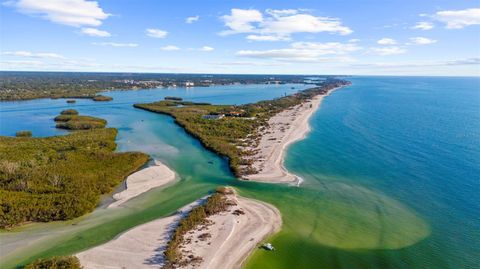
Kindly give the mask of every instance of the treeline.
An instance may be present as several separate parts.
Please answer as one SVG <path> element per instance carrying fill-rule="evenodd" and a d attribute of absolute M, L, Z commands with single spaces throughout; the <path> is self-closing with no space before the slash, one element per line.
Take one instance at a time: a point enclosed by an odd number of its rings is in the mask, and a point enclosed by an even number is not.
<path fill-rule="evenodd" d="M 204 74 L 178 74 L 128 73 L 94 73 L 72 72 L 24 72 L 0 71 L 0 100 L 24 100 L 40 98 L 94 98 L 99 92 L 107 90 L 122 90 L 146 88 L 166 87 L 176 85 L 181 85 L 186 82 L 194 83 L 195 86 L 228 85 L 236 83 L 245 84 L 252 84 L 273 83 L 277 84 L 294 83 L 304 83 L 306 79 L 305 76 L 295 75 L 238 75 Z M 328 78 L 327 75 L 322 78 Z"/>
<path fill-rule="evenodd" d="M 257 173 L 252 166 L 252 161 L 245 157 L 254 153 L 243 150 L 244 146 L 251 146 L 258 142 L 260 135 L 257 131 L 262 127 L 268 127 L 268 121 L 271 117 L 284 110 L 309 100 L 315 96 L 326 94 L 332 89 L 350 84 L 346 80 L 328 79 L 319 86 L 301 91 L 295 94 L 271 100 L 237 106 L 217 105 L 213 105 L 201 103 L 195 103 L 184 101 L 161 101 L 148 104 L 135 104 L 134 107 L 154 112 L 170 115 L 175 118 L 175 122 L 181 126 L 190 134 L 199 139 L 202 144 L 207 148 L 229 159 L 229 165 L 233 173 L 238 177 L 249 174 Z M 207 119 L 202 116 L 214 114 L 239 114 L 242 116 L 237 116 L 225 117 L 221 119 Z"/>
<path fill-rule="evenodd" d="M 148 155 L 136 152 L 115 153 L 117 129 L 108 129 L 95 129 L 75 132 L 68 135 L 41 138 L 21 137 L 0 137 L 0 228 L 6 228 L 32 221 L 37 222 L 44 222 L 56 220 L 66 220 L 81 216 L 93 210 L 99 201 L 100 195 L 109 192 L 127 176 L 138 169 L 148 161 Z"/>
<path fill-rule="evenodd" d="M 186 233 L 193 230 L 198 226 L 202 224 L 206 224 L 208 217 L 227 210 L 230 204 L 225 194 L 227 192 L 215 192 L 214 194 L 207 198 L 206 202 L 202 205 L 195 207 L 180 221 L 171 238 L 164 253 L 166 258 L 165 269 L 175 268 L 183 266 L 189 263 L 193 259 L 199 259 L 195 257 L 189 259 L 190 261 L 183 256 L 179 247 L 184 241 L 184 237 Z"/>

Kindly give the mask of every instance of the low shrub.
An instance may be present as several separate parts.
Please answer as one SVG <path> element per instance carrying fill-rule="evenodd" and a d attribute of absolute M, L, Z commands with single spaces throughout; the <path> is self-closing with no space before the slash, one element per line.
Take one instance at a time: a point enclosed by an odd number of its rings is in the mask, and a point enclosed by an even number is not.
<path fill-rule="evenodd" d="M 43 259 L 39 259 L 24 267 L 24 269 L 80 269 L 84 267 L 82 267 L 78 258 L 74 256 L 66 256 L 62 257 L 55 257 Z"/>

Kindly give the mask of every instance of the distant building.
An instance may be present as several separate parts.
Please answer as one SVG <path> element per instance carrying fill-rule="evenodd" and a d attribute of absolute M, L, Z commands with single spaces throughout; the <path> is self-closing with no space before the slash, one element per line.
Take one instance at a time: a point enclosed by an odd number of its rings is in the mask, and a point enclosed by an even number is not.
<path fill-rule="evenodd" d="M 212 115 L 203 115 L 202 117 L 203 119 L 216 120 L 224 118 L 226 116 L 223 114 L 216 114 Z"/>
<path fill-rule="evenodd" d="M 194 82 L 186 81 L 184 84 L 185 87 L 193 87 L 194 86 Z"/>
<path fill-rule="evenodd" d="M 245 113 L 245 111 L 243 110 L 239 110 L 241 111 L 232 111 L 225 113 L 226 116 L 237 117 L 242 117 Z"/>

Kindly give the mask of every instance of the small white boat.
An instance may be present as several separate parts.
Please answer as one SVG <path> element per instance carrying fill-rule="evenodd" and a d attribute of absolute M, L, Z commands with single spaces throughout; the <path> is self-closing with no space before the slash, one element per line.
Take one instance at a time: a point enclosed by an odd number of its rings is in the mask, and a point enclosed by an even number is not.
<path fill-rule="evenodd" d="M 274 251 L 275 249 L 271 243 L 267 243 L 261 246 L 263 247 L 263 248 L 270 251 Z"/>

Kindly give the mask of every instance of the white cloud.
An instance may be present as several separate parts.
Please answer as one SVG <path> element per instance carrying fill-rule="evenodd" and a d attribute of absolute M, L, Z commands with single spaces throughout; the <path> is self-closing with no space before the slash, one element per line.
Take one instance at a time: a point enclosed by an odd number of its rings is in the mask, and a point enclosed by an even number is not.
<path fill-rule="evenodd" d="M 346 55 L 352 52 L 360 50 L 362 48 L 352 43 L 347 43 L 347 44 L 336 42 L 321 43 L 315 42 L 293 42 L 289 48 L 265 50 L 241 50 L 236 53 L 236 55 L 245 57 L 269 59 L 285 61 L 315 62 L 330 60 L 323 56 L 330 55 Z M 341 61 L 351 60 L 347 57 L 334 58 Z"/>
<path fill-rule="evenodd" d="M 200 15 L 196 15 L 196 16 L 187 17 L 185 20 L 186 23 L 191 24 L 194 22 L 198 21 L 200 17 L 198 16 Z"/>
<path fill-rule="evenodd" d="M 412 43 L 412 44 L 419 45 L 423 45 L 432 44 L 437 42 L 437 40 L 435 40 L 423 37 L 413 37 L 409 39 Z"/>
<path fill-rule="evenodd" d="M 349 39 L 348 42 L 353 43 L 361 42 L 360 41 L 360 39 Z"/>
<path fill-rule="evenodd" d="M 421 21 L 423 22 L 417 22 L 415 26 L 412 27 L 412 29 L 426 30 L 430 30 L 434 28 L 434 27 L 433 23 L 429 22 Z"/>
<path fill-rule="evenodd" d="M 100 37 L 110 37 L 111 35 L 109 32 L 101 30 L 94 28 L 82 28 L 81 31 L 83 34 L 91 36 Z"/>
<path fill-rule="evenodd" d="M 172 45 L 166 45 L 168 46 L 161 47 L 160 50 L 167 51 L 175 51 L 180 50 L 180 48 L 176 46 Z"/>
<path fill-rule="evenodd" d="M 274 19 L 267 20 L 263 22 L 261 31 L 267 33 L 272 33 L 288 35 L 295 33 L 305 32 L 306 33 L 312 33 L 327 32 L 338 33 L 342 35 L 347 35 L 353 32 L 350 28 L 343 26 L 339 20 L 335 18 L 323 17 L 316 17 L 309 14 L 296 14 L 294 15 L 277 17 Z"/>
<path fill-rule="evenodd" d="M 278 10 L 272 9 L 268 9 L 264 12 L 273 16 L 278 16 L 293 15 L 298 13 L 298 10 L 296 9 L 288 9 Z"/>
<path fill-rule="evenodd" d="M 111 15 L 103 11 L 103 10 L 96 1 L 80 0 L 14 0 L 5 2 L 5 6 L 10 6 L 15 8 L 20 12 L 28 15 L 37 16 L 55 23 L 77 27 L 86 26 L 98 26 L 102 24 L 102 21 L 109 17 Z"/>
<path fill-rule="evenodd" d="M 472 25 L 480 25 L 480 8 L 469 8 L 471 9 L 457 10 L 450 10 L 435 12 L 437 13 L 431 17 L 441 22 L 446 23 L 446 29 L 460 29 Z"/>
<path fill-rule="evenodd" d="M 45 64 L 41 61 L 30 61 L 16 60 L 12 60 L 10 61 L 1 61 L 0 64 L 3 67 L 8 69 L 11 68 L 23 68 L 23 70 L 33 67 L 39 67 L 44 65 Z"/>
<path fill-rule="evenodd" d="M 148 28 L 150 29 L 146 29 L 147 36 L 155 38 L 165 38 L 167 36 L 168 32 L 163 30 L 152 28 Z"/>
<path fill-rule="evenodd" d="M 283 10 L 275 10 L 267 9 L 264 15 L 258 10 L 252 9 L 232 9 L 230 15 L 226 15 L 221 17 L 228 29 L 219 34 L 224 35 L 246 33 L 252 34 L 246 37 L 252 40 L 266 41 L 288 40 L 293 33 L 318 33 L 322 32 L 337 33 L 343 35 L 347 35 L 353 32 L 351 29 L 343 25 L 339 19 L 328 17 L 319 17 L 308 14 L 303 10 L 295 10 L 291 9 Z"/>
<path fill-rule="evenodd" d="M 353 64 L 352 67 L 370 67 L 393 68 L 403 68 L 422 67 L 445 66 L 455 66 L 476 65 L 480 65 L 480 58 L 475 57 L 473 58 L 459 59 L 455 60 L 439 61 L 415 62 L 381 62 L 371 63 L 357 64 Z"/>
<path fill-rule="evenodd" d="M 56 53 L 44 52 L 35 53 L 27 51 L 8 51 L 0 53 L 3 55 L 4 55 L 20 57 L 38 58 L 57 59 L 65 59 L 65 57 Z"/>
<path fill-rule="evenodd" d="M 138 47 L 138 44 L 134 43 L 125 43 L 107 42 L 99 42 L 101 43 L 94 42 L 93 45 L 105 46 L 120 47 Z"/>
<path fill-rule="evenodd" d="M 480 58 L 476 57 L 472 58 L 471 58 L 456 60 L 447 61 L 446 60 L 445 65 L 454 65 L 452 66 L 459 65 L 480 65 Z"/>
<path fill-rule="evenodd" d="M 255 27 L 253 23 L 263 22 L 263 17 L 262 13 L 257 10 L 253 9 L 243 10 L 245 9 L 231 9 L 231 14 L 222 16 L 221 18 L 229 29 L 220 33 L 223 35 L 233 34 L 240 33 L 248 33 L 255 32 Z"/>
<path fill-rule="evenodd" d="M 283 66 L 288 65 L 288 63 L 272 62 L 257 62 L 239 61 L 235 61 L 233 62 L 221 62 L 209 63 L 213 65 L 232 67 L 230 66 Z"/>
<path fill-rule="evenodd" d="M 254 34 L 246 36 L 246 39 L 254 41 L 286 41 L 290 40 L 290 38 L 285 36 L 275 35 L 252 35 Z"/>
<path fill-rule="evenodd" d="M 205 52 L 209 52 L 214 50 L 214 48 L 209 46 L 204 46 L 200 48 L 197 50 Z"/>
<path fill-rule="evenodd" d="M 377 43 L 381 45 L 394 45 L 398 43 L 393 39 L 389 38 L 388 38 L 383 38 L 377 41 Z"/>
<path fill-rule="evenodd" d="M 406 53 L 406 50 L 400 47 L 396 46 L 389 46 L 387 47 L 374 47 L 369 49 L 368 53 L 370 54 L 374 54 L 382 56 L 393 55 L 403 54 Z"/>

